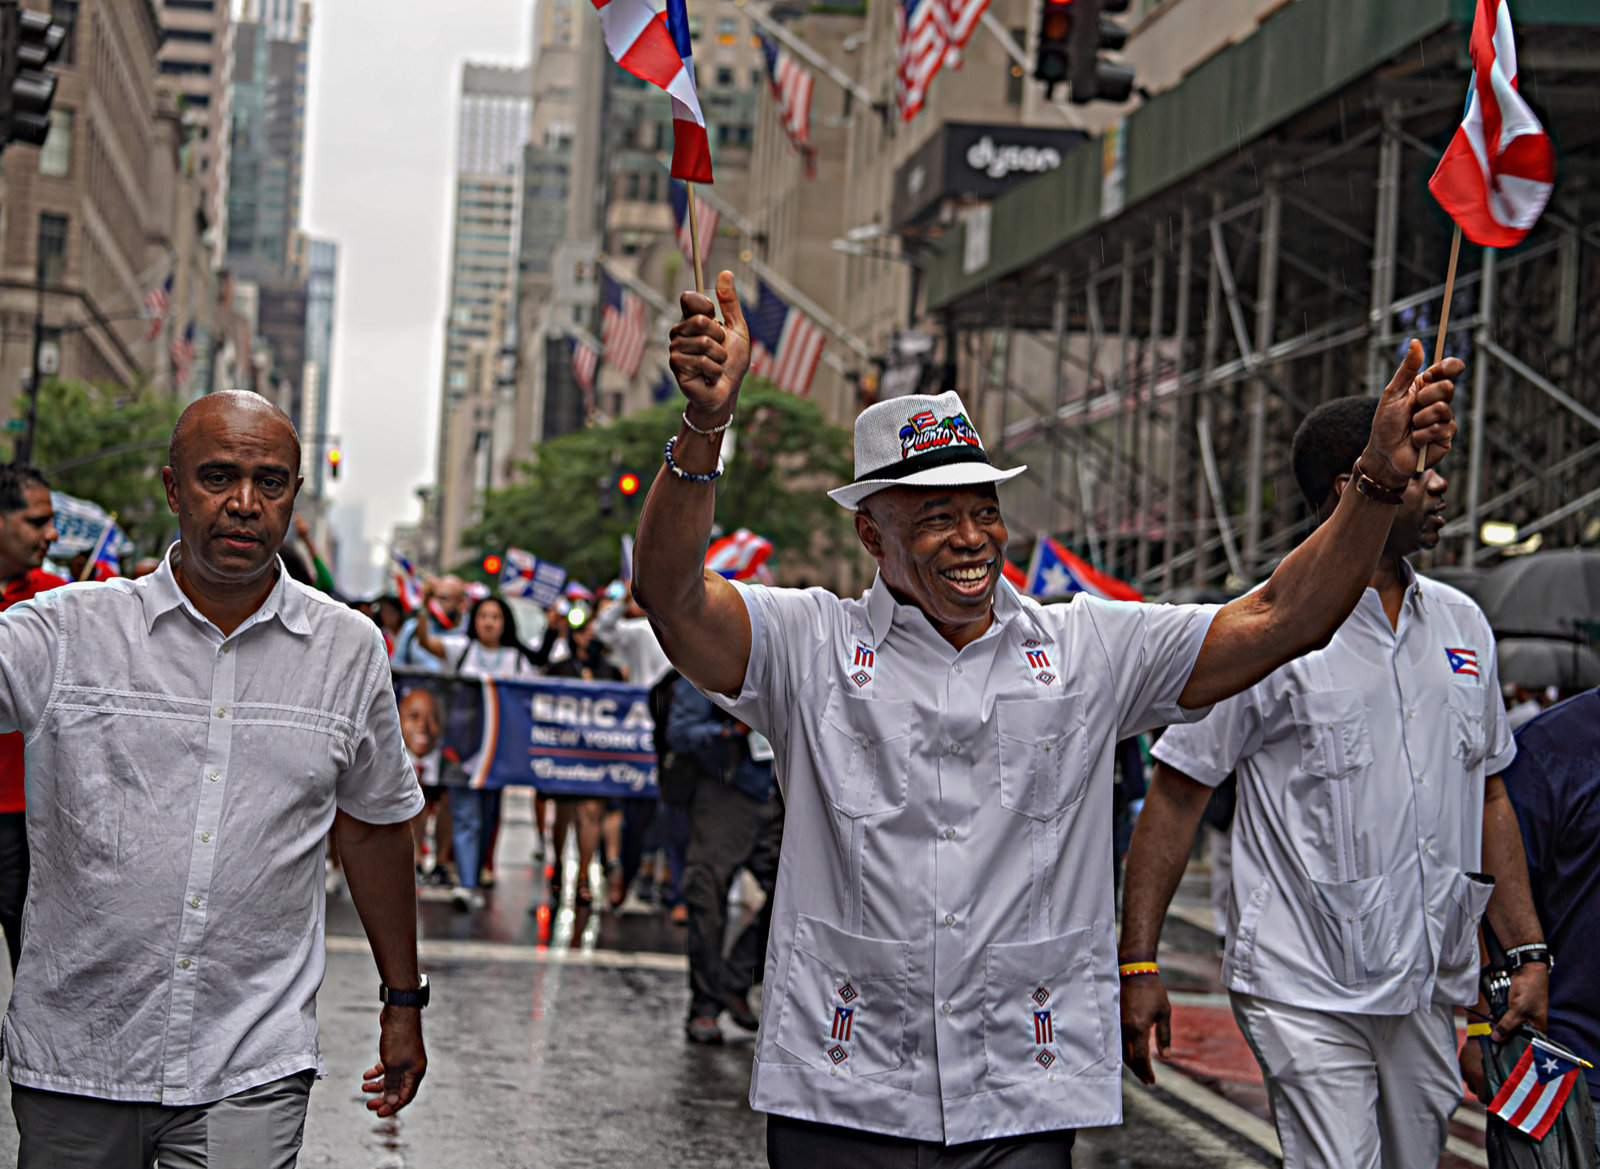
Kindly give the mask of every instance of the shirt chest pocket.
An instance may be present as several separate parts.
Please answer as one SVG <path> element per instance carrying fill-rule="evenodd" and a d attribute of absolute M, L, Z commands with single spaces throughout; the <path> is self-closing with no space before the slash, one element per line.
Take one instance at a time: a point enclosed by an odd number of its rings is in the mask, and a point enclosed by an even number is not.
<path fill-rule="evenodd" d="M 1087 789 L 1087 742 L 1084 712 L 1085 700 L 1080 693 L 1041 699 L 1000 699 L 996 704 L 1001 801 L 1006 810 L 1044 821 L 1060 815 L 1081 800 Z"/>
<path fill-rule="evenodd" d="M 1364 697 L 1358 689 L 1333 689 L 1294 694 L 1291 698 L 1291 708 L 1301 748 L 1302 769 L 1309 775 L 1328 779 L 1345 778 L 1373 763 L 1373 748 Z"/>
<path fill-rule="evenodd" d="M 819 726 L 820 784 L 829 803 L 848 817 L 865 817 L 897 810 L 905 807 L 914 711 L 911 701 L 852 698 L 836 690 L 830 697 Z"/>
<path fill-rule="evenodd" d="M 1487 751 L 1487 739 L 1482 696 L 1475 688 L 1470 690 L 1452 685 L 1449 691 L 1447 707 L 1447 747 L 1455 759 L 1459 760 L 1466 769 L 1471 770 L 1483 764 Z"/>

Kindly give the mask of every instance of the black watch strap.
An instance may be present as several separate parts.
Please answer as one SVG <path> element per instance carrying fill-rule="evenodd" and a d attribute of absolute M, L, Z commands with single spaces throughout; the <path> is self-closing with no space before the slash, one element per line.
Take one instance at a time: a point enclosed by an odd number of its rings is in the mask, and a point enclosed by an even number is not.
<path fill-rule="evenodd" d="M 401 1007 L 424 1008 L 428 1005 L 430 997 L 430 987 L 427 975 L 420 975 L 420 986 L 414 989 L 402 989 L 390 988 L 380 984 L 379 993 L 380 1002 L 386 1005 Z"/>

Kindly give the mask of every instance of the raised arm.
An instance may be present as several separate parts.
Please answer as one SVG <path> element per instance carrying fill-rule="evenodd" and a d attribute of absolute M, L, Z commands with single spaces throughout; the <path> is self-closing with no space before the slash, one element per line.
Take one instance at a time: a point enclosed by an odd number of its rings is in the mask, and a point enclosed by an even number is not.
<path fill-rule="evenodd" d="M 434 594 L 434 581 L 430 577 L 424 581 L 422 588 L 422 602 L 416 613 L 416 622 L 414 640 L 419 647 L 434 657 L 443 660 L 446 652 L 442 640 L 432 632 L 428 611 L 428 602 Z"/>
<path fill-rule="evenodd" d="M 729 271 L 718 275 L 716 293 L 724 324 L 716 322 L 711 298 L 688 292 L 681 297 L 684 318 L 672 330 L 670 365 L 687 403 L 684 422 L 673 443 L 672 458 L 682 476 L 665 465 L 658 473 L 644 505 L 634 551 L 634 598 L 648 616 L 665 653 L 680 673 L 709 690 L 736 696 L 743 684 L 751 650 L 751 628 L 742 597 L 727 580 L 703 568 L 714 516 L 716 485 L 693 477 L 712 474 L 718 466 L 723 430 L 732 421 L 740 385 L 749 365 L 750 339 Z"/>
<path fill-rule="evenodd" d="M 1351 612 L 1375 573 L 1396 509 L 1355 489 L 1344 491 L 1333 514 L 1281 563 L 1264 586 L 1226 605 L 1215 617 L 1179 702 L 1186 710 L 1207 706 L 1244 690 L 1286 662 L 1326 641 Z M 1401 494 L 1414 474 L 1418 449 L 1426 449 L 1426 465 L 1431 468 L 1448 452 L 1457 429 L 1450 404 L 1463 363 L 1451 357 L 1419 374 L 1424 358 L 1421 344 L 1413 339 L 1404 363 L 1383 393 L 1374 418 L 1371 438 L 1357 465 L 1360 474 L 1386 490 Z"/>

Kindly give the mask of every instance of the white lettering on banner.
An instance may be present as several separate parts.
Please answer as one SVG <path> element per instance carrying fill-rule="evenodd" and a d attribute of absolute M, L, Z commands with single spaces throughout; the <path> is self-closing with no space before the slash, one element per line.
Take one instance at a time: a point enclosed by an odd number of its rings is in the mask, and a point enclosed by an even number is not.
<path fill-rule="evenodd" d="M 622 784 L 635 791 L 641 791 L 654 781 L 654 770 L 616 762 L 589 764 L 535 757 L 529 763 L 536 779 L 588 783 L 614 782 Z"/>
<path fill-rule="evenodd" d="M 595 699 L 570 695 L 554 695 L 536 693 L 532 696 L 531 715 L 536 722 L 608 728 L 619 726 L 617 701 L 610 698 Z M 622 727 L 626 729 L 648 728 L 652 726 L 647 700 L 638 700 L 629 704 L 627 711 L 620 721 Z"/>
<path fill-rule="evenodd" d="M 1041 173 L 1059 168 L 1063 157 L 1055 148 L 1002 144 L 998 146 L 990 136 L 986 135 L 970 146 L 966 154 L 966 162 L 972 169 L 984 172 L 991 178 L 1003 178 L 1014 172 Z"/>

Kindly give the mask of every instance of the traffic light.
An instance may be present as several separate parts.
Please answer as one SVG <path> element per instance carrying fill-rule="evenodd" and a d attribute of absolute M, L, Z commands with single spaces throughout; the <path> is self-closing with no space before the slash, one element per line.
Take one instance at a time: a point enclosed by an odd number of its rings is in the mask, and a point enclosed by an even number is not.
<path fill-rule="evenodd" d="M 340 448 L 332 445 L 327 452 L 327 460 L 329 465 L 331 478 L 337 480 L 342 460 L 342 454 Z"/>
<path fill-rule="evenodd" d="M 613 475 L 602 475 L 596 480 L 599 513 L 602 518 L 611 518 L 615 512 L 615 495 L 616 481 Z"/>
<path fill-rule="evenodd" d="M 1080 5 L 1076 0 L 1042 0 L 1040 32 L 1033 75 L 1035 79 L 1045 83 L 1048 96 L 1053 96 L 1054 87 L 1067 81 L 1070 67 L 1070 36 L 1073 23 L 1074 9 Z"/>
<path fill-rule="evenodd" d="M 66 37 L 66 28 L 53 22 L 48 15 L 20 8 L 13 0 L 0 0 L 0 150 L 8 141 L 17 140 L 42 147 L 50 131 L 50 110 L 57 84 L 57 77 L 45 71 L 45 66 L 58 55 Z"/>
<path fill-rule="evenodd" d="M 490 554 L 485 556 L 482 562 L 482 567 L 485 574 L 491 577 L 498 577 L 502 568 L 502 559 L 498 555 Z"/>
<path fill-rule="evenodd" d="M 625 472 L 618 479 L 618 489 L 624 497 L 632 497 L 639 491 L 641 484 L 640 478 L 637 474 L 630 472 Z"/>
<path fill-rule="evenodd" d="M 1070 43 L 1069 100 L 1077 105 L 1097 100 L 1124 102 L 1131 96 L 1136 74 L 1133 67 L 1103 58 L 1101 50 L 1120 51 L 1129 37 L 1126 28 L 1104 14 L 1126 12 L 1130 0 L 1072 0 Z"/>

